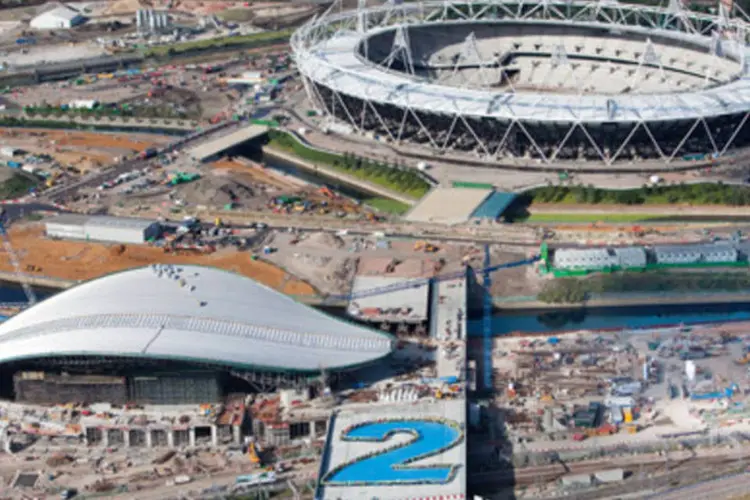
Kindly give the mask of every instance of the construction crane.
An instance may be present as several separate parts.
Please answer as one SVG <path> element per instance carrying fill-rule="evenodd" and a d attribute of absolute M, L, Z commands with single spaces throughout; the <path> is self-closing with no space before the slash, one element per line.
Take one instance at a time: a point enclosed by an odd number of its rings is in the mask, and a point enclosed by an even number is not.
<path fill-rule="evenodd" d="M 491 268 L 491 254 L 489 245 L 485 245 L 484 251 L 485 251 L 483 275 L 483 286 L 484 290 L 483 299 L 483 321 L 482 325 L 483 331 L 483 349 L 484 361 L 483 365 L 484 385 L 484 389 L 490 389 L 492 382 L 492 331 L 491 327 L 492 319 Z"/>
<path fill-rule="evenodd" d="M 5 210 L 3 207 L 0 211 L 0 236 L 2 239 L 3 246 L 10 260 L 18 279 L 27 298 L 28 306 L 33 306 L 37 301 L 36 295 L 27 280 L 25 275 L 22 271 L 9 237 L 5 228 L 7 220 L 7 215 Z"/>
<path fill-rule="evenodd" d="M 369 297 L 411 288 L 417 288 L 437 282 L 459 279 L 465 276 L 465 270 L 454 272 L 427 278 L 420 278 L 408 280 L 381 287 L 377 287 L 352 293 L 345 295 L 337 295 L 329 296 L 329 298 L 337 300 L 345 300 L 349 301 L 361 298 Z M 479 274 L 491 273 L 499 270 L 533 264 L 541 258 L 537 255 L 530 258 L 491 266 L 486 258 L 484 268 L 476 271 Z"/>

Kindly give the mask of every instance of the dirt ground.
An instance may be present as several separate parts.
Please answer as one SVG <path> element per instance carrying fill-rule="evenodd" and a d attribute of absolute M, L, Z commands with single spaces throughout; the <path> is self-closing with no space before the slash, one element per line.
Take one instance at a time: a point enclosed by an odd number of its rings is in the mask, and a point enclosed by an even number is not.
<path fill-rule="evenodd" d="M 217 252 L 211 255 L 187 256 L 166 254 L 159 248 L 140 245 L 126 245 L 122 254 L 117 246 L 90 242 L 50 240 L 45 237 L 42 223 L 14 225 L 10 230 L 9 234 L 21 265 L 22 271 L 41 276 L 70 280 L 88 280 L 110 273 L 156 263 L 191 264 L 212 266 L 244 275 L 273 288 L 292 295 L 311 295 L 316 292 L 310 285 L 290 276 L 278 267 L 265 262 L 251 260 L 249 254 L 232 249 Z M 13 268 L 9 258 L 5 252 L 0 252 L 0 271 L 12 272 Z M 36 266 L 32 272 L 28 266 Z"/>
<path fill-rule="evenodd" d="M 92 148 L 110 148 L 135 150 L 140 151 L 161 144 L 165 144 L 170 141 L 170 137 L 147 134 L 129 134 L 125 135 L 119 134 L 99 133 L 76 131 L 30 129 L 19 130 L 11 128 L 0 128 L 0 137 L 11 140 L 14 138 L 25 139 L 32 137 L 36 139 L 44 139 L 50 141 L 56 141 L 57 146 L 70 146 Z"/>

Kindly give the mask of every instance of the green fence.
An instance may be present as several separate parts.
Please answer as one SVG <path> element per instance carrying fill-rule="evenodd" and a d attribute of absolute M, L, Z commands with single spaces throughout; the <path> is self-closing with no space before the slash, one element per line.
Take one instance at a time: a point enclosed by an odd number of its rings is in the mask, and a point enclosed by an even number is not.
<path fill-rule="evenodd" d="M 486 189 L 493 190 L 495 185 L 486 183 L 467 182 L 461 181 L 452 181 L 452 188 L 458 188 L 481 189 Z"/>
<path fill-rule="evenodd" d="M 602 273 L 606 274 L 623 271 L 628 272 L 638 272 L 662 270 L 673 269 L 699 269 L 729 267 L 748 267 L 749 263 L 745 261 L 737 262 L 708 262 L 677 264 L 648 264 L 643 267 L 635 267 L 613 266 L 598 268 L 568 269 L 561 269 L 550 266 L 549 269 L 555 277 L 580 277 L 595 273 Z"/>

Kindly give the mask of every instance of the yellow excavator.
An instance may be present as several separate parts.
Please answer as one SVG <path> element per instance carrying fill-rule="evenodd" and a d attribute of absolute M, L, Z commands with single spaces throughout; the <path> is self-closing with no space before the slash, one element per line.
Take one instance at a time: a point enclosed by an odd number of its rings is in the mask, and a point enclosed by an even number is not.
<path fill-rule="evenodd" d="M 251 463 L 260 468 L 262 465 L 261 459 L 259 455 L 259 451 L 257 446 L 255 442 L 251 442 L 248 447 L 248 457 Z"/>

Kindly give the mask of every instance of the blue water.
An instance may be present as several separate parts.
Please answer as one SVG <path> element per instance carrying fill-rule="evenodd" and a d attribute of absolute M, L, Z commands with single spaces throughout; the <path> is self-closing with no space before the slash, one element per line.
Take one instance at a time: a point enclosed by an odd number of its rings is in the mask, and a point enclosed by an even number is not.
<path fill-rule="evenodd" d="M 26 296 L 21 286 L 13 283 L 9 283 L 0 281 L 0 302 L 27 302 Z M 60 291 L 60 290 L 38 287 L 34 287 L 34 291 L 37 298 L 40 300 L 50 297 Z"/>
<path fill-rule="evenodd" d="M 385 451 L 367 458 L 351 463 L 332 473 L 326 480 L 327 484 L 346 483 L 372 484 L 397 482 L 414 484 L 421 483 L 444 483 L 451 480 L 455 464 L 442 465 L 426 468 L 410 467 L 409 463 L 454 446 L 459 441 L 460 432 L 457 428 L 438 422 L 426 421 L 397 420 L 384 422 L 373 422 L 351 430 L 347 435 L 341 438 L 346 441 L 361 441 L 380 442 L 387 441 L 392 435 L 402 432 L 408 432 L 414 436 L 412 441 L 401 447 L 391 449 L 388 444 L 384 444 Z"/>
<path fill-rule="evenodd" d="M 11 283 L 0 282 L 0 302 L 27 302 L 27 298 L 21 286 Z M 43 300 L 57 293 L 59 290 L 43 288 L 34 288 L 35 294 L 38 300 Z M 0 322 L 7 320 L 7 316 L 0 315 Z"/>
<path fill-rule="evenodd" d="M 504 335 L 516 331 L 534 333 L 546 333 L 578 329 L 639 329 L 672 324 L 686 324 L 750 320 L 750 304 L 741 304 L 727 304 L 621 307 L 550 311 L 530 311 L 522 313 L 499 314 L 493 317 L 492 330 L 494 335 Z M 469 321 L 468 330 L 470 336 L 482 336 L 482 320 Z"/>

